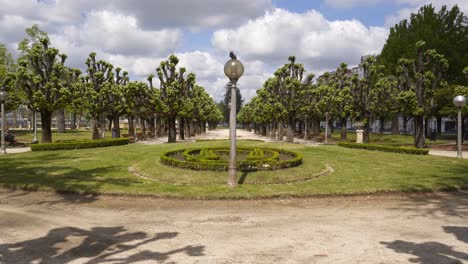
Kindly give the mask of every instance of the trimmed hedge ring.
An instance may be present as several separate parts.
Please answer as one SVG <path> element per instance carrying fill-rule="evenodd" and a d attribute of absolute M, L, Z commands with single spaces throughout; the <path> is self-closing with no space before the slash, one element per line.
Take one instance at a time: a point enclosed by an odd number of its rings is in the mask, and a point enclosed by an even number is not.
<path fill-rule="evenodd" d="M 160 155 L 160 159 L 161 163 L 168 166 L 196 170 L 223 171 L 228 171 L 228 166 L 229 148 L 223 147 L 218 147 L 214 148 L 198 148 L 182 149 L 166 152 Z M 242 171 L 274 170 L 298 166 L 302 164 L 302 155 L 298 153 L 286 150 L 269 148 L 251 148 L 239 147 L 237 150 L 238 161 L 237 159 L 237 168 Z"/>

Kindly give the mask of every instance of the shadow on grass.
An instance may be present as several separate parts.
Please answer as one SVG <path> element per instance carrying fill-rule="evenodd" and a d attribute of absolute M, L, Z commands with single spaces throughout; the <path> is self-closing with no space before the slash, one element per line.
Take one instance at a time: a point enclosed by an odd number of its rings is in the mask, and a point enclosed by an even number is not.
<path fill-rule="evenodd" d="M 240 185 L 244 184 L 245 181 L 249 173 L 248 171 L 244 171 L 238 181 L 239 186 Z"/>
<path fill-rule="evenodd" d="M 34 191 L 45 188 L 54 190 L 58 195 L 62 197 L 62 202 L 73 203 L 87 203 L 95 200 L 95 195 L 110 186 L 115 189 L 122 188 L 141 183 L 138 179 L 116 176 L 115 172 L 121 170 L 121 167 L 113 166 L 104 166 L 98 164 L 94 167 L 83 169 L 76 166 L 71 166 L 64 165 L 73 162 L 74 157 L 64 160 L 64 156 L 59 156 L 53 153 L 36 157 L 30 157 L 22 159 L 14 158 L 9 158 L 3 159 L 0 163 L 0 187 L 11 189 L 19 189 L 27 191 Z M 61 164 L 55 165 L 53 162 L 61 159 Z M 2 197 L 4 199 L 9 197 Z"/>
<path fill-rule="evenodd" d="M 152 244 L 150 248 L 157 248 L 157 244 L 154 243 L 160 240 L 168 240 L 177 236 L 178 232 L 165 232 L 152 235 L 142 232 L 128 232 L 124 227 L 94 227 L 88 230 L 74 227 L 70 227 L 56 228 L 49 231 L 45 236 L 20 242 L 12 243 L 0 244 L 0 262 L 5 264 L 12 263 L 68 263 L 85 257 L 86 261 L 80 259 L 80 263 L 86 263 L 90 264 L 99 263 L 132 263 L 144 261 L 152 261 L 160 263 L 164 263 L 170 259 L 173 254 L 184 253 L 189 256 L 203 256 L 205 247 L 200 245 L 190 245 L 163 252 L 148 250 L 149 249 L 142 250 L 141 247 L 148 244 Z"/>
<path fill-rule="evenodd" d="M 444 264 L 465 263 L 468 259 L 468 254 L 465 252 L 461 252 L 454 249 L 454 247 L 438 242 L 431 241 L 429 242 L 418 243 L 400 240 L 396 240 L 391 242 L 379 242 L 382 244 L 398 253 L 412 255 L 414 256 L 408 259 L 410 263 L 431 264 Z M 447 226 L 443 227 L 445 232 L 454 234 L 456 238 L 462 242 L 467 243 L 468 239 L 468 227 Z"/>

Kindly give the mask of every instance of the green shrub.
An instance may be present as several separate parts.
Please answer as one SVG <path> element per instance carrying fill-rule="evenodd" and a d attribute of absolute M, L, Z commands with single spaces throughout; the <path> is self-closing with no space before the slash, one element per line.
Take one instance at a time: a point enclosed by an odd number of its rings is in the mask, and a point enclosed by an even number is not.
<path fill-rule="evenodd" d="M 160 159 L 161 163 L 169 166 L 197 170 L 228 171 L 228 162 L 225 160 L 221 160 L 219 154 L 228 154 L 229 150 L 225 148 L 205 148 L 203 149 L 188 149 L 171 151 L 161 154 Z M 261 149 L 243 148 L 238 148 L 237 152 L 248 152 L 248 154 L 245 160 L 237 161 L 237 166 L 239 170 L 244 171 L 271 170 L 293 167 L 302 164 L 302 155 L 298 153 L 285 150 L 270 149 L 266 148 Z M 280 152 L 292 156 L 292 159 L 284 160 L 279 160 Z M 250 159 L 247 158 L 252 152 L 258 158 L 262 153 L 264 158 Z M 201 158 L 205 155 L 213 156 L 213 152 L 219 159 L 211 159 Z M 184 160 L 175 158 L 176 155 L 184 156 Z M 265 157 L 265 153 L 270 153 L 270 157 Z"/>
<path fill-rule="evenodd" d="M 51 143 L 33 144 L 30 145 L 32 151 L 38 151 L 61 150 L 69 150 L 78 149 L 95 148 L 112 146 L 116 146 L 129 144 L 129 138 L 119 138 L 115 139 L 89 140 L 74 141 L 56 142 Z"/>
<path fill-rule="evenodd" d="M 429 151 L 429 149 L 424 149 L 412 147 L 400 146 L 375 145 L 373 144 L 360 144 L 348 142 L 342 142 L 338 143 L 338 145 L 343 147 L 359 149 L 373 150 L 386 152 L 401 153 L 411 154 L 422 155 L 428 155 Z"/>
<path fill-rule="evenodd" d="M 248 160 L 255 160 L 264 159 L 265 157 L 263 150 L 258 148 L 256 148 L 249 152 L 249 153 L 247 157 L 245 158 Z"/>

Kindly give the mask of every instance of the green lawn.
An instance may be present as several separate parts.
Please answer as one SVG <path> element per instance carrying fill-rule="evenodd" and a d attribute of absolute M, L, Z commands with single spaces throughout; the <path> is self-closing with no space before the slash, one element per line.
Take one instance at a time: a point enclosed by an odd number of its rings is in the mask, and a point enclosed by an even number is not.
<path fill-rule="evenodd" d="M 444 190 L 464 188 L 468 187 L 468 160 L 441 157 L 377 152 L 344 148 L 336 146 L 309 147 L 296 144 L 286 144 L 264 143 L 252 141 L 240 141 L 239 146 L 268 146 L 288 149 L 302 153 L 304 157 L 304 164 L 298 167 L 270 172 L 258 172 L 245 174 L 239 173 L 238 178 L 244 177 L 244 184 L 230 190 L 224 183 L 222 178 L 227 179 L 227 172 L 197 172 L 167 167 L 159 163 L 159 155 L 163 152 L 174 149 L 192 147 L 227 145 L 225 141 L 209 142 L 144 145 L 135 144 L 124 146 L 67 151 L 33 152 L 0 156 L 0 186 L 11 188 L 21 188 L 37 190 L 69 191 L 83 193 L 95 193 L 145 195 L 209 199 L 218 198 L 242 198 L 326 195 L 363 194 L 382 192 L 398 192 Z M 326 164 L 332 167 L 335 172 L 329 175 L 300 182 L 277 185 L 267 185 L 247 184 L 256 177 L 279 177 L 306 178 L 311 177 L 324 168 Z M 184 185 L 188 176 L 200 179 L 200 183 L 196 185 Z M 140 178 L 134 175 L 135 170 L 140 175 L 157 180 L 153 181 Z"/>

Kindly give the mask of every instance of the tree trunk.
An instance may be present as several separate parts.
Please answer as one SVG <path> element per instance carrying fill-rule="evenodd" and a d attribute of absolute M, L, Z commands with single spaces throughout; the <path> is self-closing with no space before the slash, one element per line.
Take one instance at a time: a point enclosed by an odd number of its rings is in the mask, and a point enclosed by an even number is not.
<path fill-rule="evenodd" d="M 51 143 L 52 141 L 51 125 L 52 117 L 52 112 L 46 110 L 42 110 L 40 111 L 41 119 L 41 127 L 42 129 L 41 134 L 42 132 L 41 139 L 41 143 Z"/>
<path fill-rule="evenodd" d="M 407 116 L 403 116 L 403 128 L 404 134 L 408 134 L 407 125 L 408 121 L 408 117 Z"/>
<path fill-rule="evenodd" d="M 304 139 L 306 140 L 310 140 L 311 138 L 310 124 L 310 120 L 311 119 L 307 118 L 305 120 L 305 132 Z"/>
<path fill-rule="evenodd" d="M 430 128 L 429 123 L 429 118 L 426 117 L 424 120 L 424 133 L 426 134 L 424 134 L 427 139 L 429 136 L 429 132 Z"/>
<path fill-rule="evenodd" d="M 399 135 L 399 114 L 395 114 L 392 120 L 391 128 L 392 132 L 392 135 Z"/>
<path fill-rule="evenodd" d="M 60 133 L 64 133 L 66 132 L 65 115 L 65 109 L 60 109 L 56 111 L 57 119 L 57 132 Z"/>
<path fill-rule="evenodd" d="M 74 130 L 77 129 L 77 125 L 76 123 L 77 119 L 77 115 L 76 113 L 72 113 L 72 120 L 70 125 L 70 129 Z"/>
<path fill-rule="evenodd" d="M 342 117 L 340 123 L 341 121 L 341 140 L 347 140 L 347 119 L 349 118 L 345 117 Z"/>
<path fill-rule="evenodd" d="M 93 125 L 93 131 L 92 138 L 93 140 L 100 139 L 100 132 L 99 127 L 100 129 L 100 124 L 98 120 L 93 118 L 92 123 L 93 123 L 92 127 Z"/>
<path fill-rule="evenodd" d="M 128 133 L 130 137 L 135 137 L 135 131 L 134 118 L 133 116 L 129 116 L 128 119 Z"/>
<path fill-rule="evenodd" d="M 176 141 L 176 132 L 177 134 L 176 127 L 176 120 L 175 116 L 169 116 L 167 120 L 168 134 L 168 143 L 175 143 Z"/>
<path fill-rule="evenodd" d="M 179 134 L 179 140 L 185 140 L 185 133 L 184 120 L 183 118 L 179 118 L 178 120 Z"/>
<path fill-rule="evenodd" d="M 422 148 L 426 147 L 425 141 L 424 128 L 424 115 L 414 116 L 414 126 L 415 130 L 414 139 L 414 146 L 418 148 Z"/>
<path fill-rule="evenodd" d="M 437 117 L 436 120 L 437 123 L 436 128 L 437 132 L 436 130 L 437 135 L 441 135 L 442 131 L 441 133 L 442 125 L 442 117 Z"/>
<path fill-rule="evenodd" d="M 150 138 L 154 138 L 155 136 L 155 121 L 153 117 L 150 117 L 148 121 L 148 126 L 149 136 Z"/>
<path fill-rule="evenodd" d="M 272 121 L 271 125 L 272 127 L 270 137 L 273 140 L 275 140 L 277 135 L 276 134 L 277 130 L 276 126 L 276 122 L 274 121 Z"/>
<path fill-rule="evenodd" d="M 112 137 L 116 138 L 120 138 L 120 120 L 119 116 L 117 116 L 113 118 L 113 127 L 115 132 L 112 133 Z"/>
<path fill-rule="evenodd" d="M 294 141 L 295 123 L 295 118 L 293 116 L 289 116 L 291 117 L 288 117 L 288 123 L 287 138 L 287 142 L 289 143 L 293 143 Z"/>
<path fill-rule="evenodd" d="M 283 120 L 280 120 L 278 123 L 278 129 L 277 140 L 282 141 L 283 139 L 284 131 L 284 127 Z"/>
<path fill-rule="evenodd" d="M 99 120 L 99 138 L 103 139 L 104 137 L 105 139 L 106 123 L 106 118 L 103 116 L 101 116 Z"/>
<path fill-rule="evenodd" d="M 385 120 L 382 116 L 379 120 L 380 127 L 379 128 L 379 133 L 382 134 L 384 133 Z"/>
<path fill-rule="evenodd" d="M 109 116 L 107 122 L 108 120 L 108 126 L 107 131 L 111 131 L 112 128 L 113 118 Z"/>
<path fill-rule="evenodd" d="M 303 139 L 304 137 L 304 128 L 303 130 L 304 123 L 301 119 L 298 123 L 298 128 L 299 126 L 298 132 L 299 138 Z"/>
<path fill-rule="evenodd" d="M 363 130 L 363 143 L 365 143 L 365 144 L 369 143 L 370 135 L 370 122 L 366 122 L 364 125 Z"/>
<path fill-rule="evenodd" d="M 158 116 L 156 118 L 156 137 L 161 137 L 163 134 L 162 122 L 162 118 Z"/>

